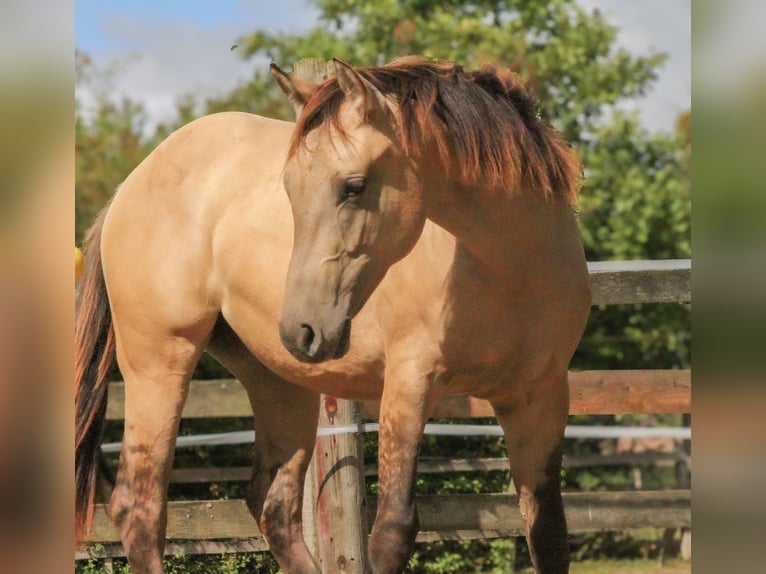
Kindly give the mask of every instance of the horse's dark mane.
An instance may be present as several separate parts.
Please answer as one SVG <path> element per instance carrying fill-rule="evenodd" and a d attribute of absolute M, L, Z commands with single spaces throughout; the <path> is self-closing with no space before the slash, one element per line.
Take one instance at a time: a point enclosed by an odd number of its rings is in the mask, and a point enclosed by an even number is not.
<path fill-rule="evenodd" d="M 443 62 L 436 63 L 408 56 L 381 67 L 355 68 L 359 73 L 384 94 L 396 100 L 400 111 L 399 136 L 407 154 L 417 156 L 427 138 L 433 138 L 445 167 L 461 182 L 468 185 L 504 185 L 516 189 L 521 184 L 549 196 L 557 196 L 571 203 L 576 201 L 581 179 L 581 165 L 576 155 L 563 138 L 539 117 L 537 100 L 517 75 L 504 68 L 488 65 L 477 71 L 464 70 L 460 65 Z M 310 131 L 328 122 L 344 134 L 338 116 L 344 94 L 333 76 L 317 87 L 306 104 L 297 124 L 289 155 L 296 152 Z"/>

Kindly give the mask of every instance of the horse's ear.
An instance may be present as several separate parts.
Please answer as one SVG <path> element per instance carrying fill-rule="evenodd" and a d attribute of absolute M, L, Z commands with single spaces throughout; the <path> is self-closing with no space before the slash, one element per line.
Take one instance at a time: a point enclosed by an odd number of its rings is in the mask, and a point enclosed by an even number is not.
<path fill-rule="evenodd" d="M 335 68 L 335 74 L 341 89 L 360 115 L 360 119 L 369 121 L 373 123 L 384 122 L 390 118 L 392 110 L 390 104 L 379 90 L 347 63 L 335 57 L 333 61 Z"/>
<path fill-rule="evenodd" d="M 275 63 L 271 63 L 270 68 L 270 72 L 275 81 L 287 96 L 295 111 L 296 119 L 299 117 L 310 95 L 316 87 L 315 83 L 304 78 L 298 78 L 292 77 L 278 67 Z"/>

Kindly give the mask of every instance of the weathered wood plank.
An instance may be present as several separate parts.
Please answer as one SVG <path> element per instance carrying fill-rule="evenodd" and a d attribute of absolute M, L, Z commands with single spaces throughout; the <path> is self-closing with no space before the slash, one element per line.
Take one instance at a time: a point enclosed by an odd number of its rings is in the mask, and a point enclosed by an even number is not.
<path fill-rule="evenodd" d="M 570 532 L 581 532 L 607 530 L 621 530 L 651 526 L 660 527 L 688 527 L 691 523 L 691 491 L 644 491 L 638 492 L 564 493 L 564 505 Z M 506 494 L 481 495 L 424 496 L 417 499 L 421 530 L 426 532 L 461 531 L 507 531 L 521 536 L 524 526 L 518 507 L 518 497 Z M 372 500 L 368 509 L 371 515 L 376 510 Z"/>
<path fill-rule="evenodd" d="M 603 305 L 670 302 L 687 303 L 691 301 L 691 260 L 665 260 L 663 261 L 610 261 L 588 263 L 594 305 Z"/>
<path fill-rule="evenodd" d="M 570 414 L 630 414 L 647 413 L 678 414 L 691 412 L 691 370 L 595 370 L 593 371 L 570 372 Z"/>
<path fill-rule="evenodd" d="M 581 532 L 611 530 L 619 530 L 649 527 L 665 527 L 672 528 L 691 527 L 691 490 L 669 490 L 661 491 L 583 493 L 571 493 L 565 496 L 565 511 L 571 532 Z"/>
<path fill-rule="evenodd" d="M 168 505 L 167 538 L 178 540 L 233 539 L 252 539 L 263 540 L 258 528 L 243 499 L 236 500 L 188 501 L 170 502 Z M 95 542 L 119 542 L 119 534 L 106 514 L 104 505 L 98 504 L 95 509 L 93 524 L 89 540 Z"/>
<path fill-rule="evenodd" d="M 564 505 L 571 533 L 603 530 L 622 530 L 647 527 L 687 528 L 691 526 L 691 494 L 689 490 L 665 491 L 574 493 L 564 493 Z M 521 533 L 523 525 L 518 509 L 516 497 L 508 494 L 485 494 L 479 495 L 428 496 L 418 497 L 417 502 L 422 532 L 495 531 Z M 219 500 L 207 502 L 171 502 L 168 506 L 168 538 L 179 540 L 225 539 L 246 539 L 261 540 L 258 529 L 243 500 Z M 105 514 L 103 505 L 97 505 L 90 541 L 106 543 L 119 541 L 117 533 Z M 375 498 L 367 500 L 367 516 L 373 518 L 376 510 Z"/>
<path fill-rule="evenodd" d="M 691 413 L 691 370 L 596 370 L 588 371 L 570 372 L 571 414 Z M 206 418 L 251 416 L 250 406 L 245 391 L 235 378 L 209 381 L 192 381 L 188 399 L 183 414 L 184 418 Z M 489 402 L 465 396 L 446 396 L 440 404 L 435 416 L 461 418 L 493 417 L 494 413 Z M 107 417 L 113 420 L 122 419 L 124 406 L 124 385 L 120 382 L 110 383 Z M 361 416 L 365 419 L 377 419 L 379 405 L 375 403 L 363 403 Z"/>

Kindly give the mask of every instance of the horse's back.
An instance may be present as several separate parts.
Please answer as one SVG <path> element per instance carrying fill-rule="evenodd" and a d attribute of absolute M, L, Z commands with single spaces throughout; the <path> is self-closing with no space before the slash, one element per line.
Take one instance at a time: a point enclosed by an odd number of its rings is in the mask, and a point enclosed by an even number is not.
<path fill-rule="evenodd" d="M 181 207 L 192 208 L 207 204 L 206 194 L 212 196 L 234 193 L 233 186 L 254 183 L 254 174 L 262 178 L 264 174 L 280 173 L 284 163 L 287 147 L 294 124 L 242 112 L 224 112 L 202 117 L 176 130 L 150 153 L 126 179 L 116 194 L 110 212 L 128 208 L 129 202 L 146 201 L 159 206 L 163 201 L 175 203 L 176 209 Z"/>

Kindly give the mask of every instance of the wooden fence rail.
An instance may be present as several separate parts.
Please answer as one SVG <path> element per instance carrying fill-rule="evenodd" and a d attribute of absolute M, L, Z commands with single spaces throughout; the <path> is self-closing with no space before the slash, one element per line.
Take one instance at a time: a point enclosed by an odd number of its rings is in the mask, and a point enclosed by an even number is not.
<path fill-rule="evenodd" d="M 365 539 L 375 511 L 375 499 L 363 495 L 364 476 L 376 473 L 375 468 L 363 466 L 359 433 L 348 433 L 320 439 L 315 450 L 327 464 L 312 465 L 307 483 L 307 540 L 314 553 L 320 557 L 324 571 L 332 571 L 339 555 L 360 557 L 355 572 L 363 572 Z M 571 414 L 691 413 L 691 373 L 687 370 L 619 370 L 570 372 Z M 688 529 L 691 525 L 690 490 L 674 491 L 564 493 L 564 503 L 571 533 L 650 526 Z M 265 550 L 265 544 L 243 500 L 169 502 L 167 538 L 186 542 L 170 542 L 165 552 L 210 553 Z M 427 496 L 417 498 L 421 527 L 418 542 L 520 535 L 523 528 L 515 497 L 508 494 Z M 691 302 L 691 263 L 687 260 L 666 261 L 602 262 L 589 264 L 594 305 L 672 302 Z M 183 415 L 187 418 L 249 417 L 253 415 L 243 388 L 233 378 L 212 381 L 193 381 Z M 478 459 L 470 460 L 420 460 L 419 472 L 440 472 L 507 469 L 507 459 Z M 565 459 L 565 466 L 588 464 L 634 464 L 688 462 L 683 453 L 624 454 L 587 460 Z M 436 416 L 460 418 L 494 417 L 488 402 L 468 397 L 447 397 L 440 405 Z M 174 469 L 174 480 L 180 482 L 247 480 L 250 470 L 241 467 L 225 469 Z M 108 544 L 99 554 L 105 556 L 120 556 L 117 533 L 99 504 L 90 541 Z M 378 404 L 338 401 L 339 414 L 351 423 L 378 418 Z M 123 383 L 111 383 L 107 419 L 121 420 L 124 403 Z M 316 501 L 316 481 L 332 485 L 323 489 L 337 498 Z M 332 470 L 340 456 L 356 460 L 356 464 L 344 466 L 344 474 Z M 88 557 L 89 552 L 78 552 L 76 558 Z"/>
<path fill-rule="evenodd" d="M 581 493 L 563 493 L 570 533 L 610 530 L 621 530 L 659 525 L 676 528 L 690 527 L 690 492 L 686 490 L 644 491 Z M 523 522 L 518 511 L 518 500 L 515 495 L 502 494 L 470 494 L 447 496 L 420 496 L 416 498 L 420 522 L 420 530 L 427 533 L 420 539 L 486 538 L 523 535 Z M 169 502 L 167 538 L 193 541 L 212 539 L 236 539 L 263 540 L 244 500 L 187 501 Z M 105 543 L 119 542 L 119 534 L 100 505 L 95 513 L 92 538 Z M 369 497 L 365 511 L 370 524 L 376 511 L 375 498 Z"/>
<path fill-rule="evenodd" d="M 679 414 L 691 411 L 691 372 L 687 370 L 601 370 L 570 372 L 570 414 L 614 414 L 647 413 Z M 236 379 L 220 379 L 204 381 L 192 381 L 187 401 L 183 413 L 183 418 L 208 418 L 251 417 L 252 413 L 246 392 Z M 441 402 L 436 412 L 436 417 L 469 418 L 495 417 L 490 402 L 467 396 L 447 396 Z M 107 420 L 122 420 L 124 410 L 124 382 L 110 383 Z M 378 403 L 363 403 L 361 417 L 370 420 L 378 418 Z"/>

